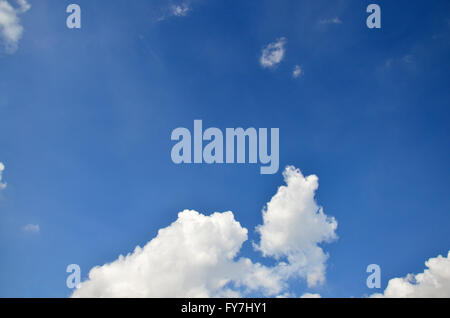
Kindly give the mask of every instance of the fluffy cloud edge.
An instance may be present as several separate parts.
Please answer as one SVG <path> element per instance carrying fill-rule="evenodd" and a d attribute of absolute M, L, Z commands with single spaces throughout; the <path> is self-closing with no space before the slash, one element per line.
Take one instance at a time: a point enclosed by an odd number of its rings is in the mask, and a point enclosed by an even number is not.
<path fill-rule="evenodd" d="M 261 236 L 259 246 L 254 245 L 267 257 L 274 257 L 278 260 L 276 264 L 270 267 L 239 256 L 242 245 L 248 240 L 247 231 L 234 217 L 233 212 L 215 213 L 207 216 L 193 210 L 186 210 L 178 214 L 177 220 L 167 227 L 159 230 L 157 235 L 143 247 L 136 247 L 133 252 L 110 263 L 92 268 L 86 280 L 73 292 L 72 297 L 241 297 L 257 292 L 266 296 L 289 295 L 289 280 L 299 278 L 305 278 L 311 287 L 324 282 L 326 255 L 318 244 L 336 238 L 335 232 L 337 225 L 333 219 L 325 216 L 322 209 L 317 206 L 314 197 L 318 184 L 316 176 L 304 177 L 298 169 L 287 167 L 284 173 L 285 186 L 281 186 L 263 210 L 263 224 L 256 229 Z M 282 230 L 288 234 L 282 237 L 287 246 L 274 244 L 272 234 L 279 235 L 269 222 L 280 224 L 277 214 L 281 214 L 281 218 L 288 216 L 292 222 L 301 222 L 303 216 L 306 225 L 311 226 L 311 221 L 319 224 L 319 231 L 325 228 L 327 233 L 320 234 L 312 230 L 302 236 L 297 235 L 295 226 Z M 287 206 L 287 214 L 279 210 L 282 205 Z"/>
<path fill-rule="evenodd" d="M 426 268 L 423 273 L 415 274 L 409 274 L 404 277 L 390 279 L 386 288 L 383 293 L 379 293 L 371 295 L 372 298 L 450 298 L 450 252 L 449 250 L 447 257 L 440 255 L 436 257 L 428 259 L 425 263 Z"/>
<path fill-rule="evenodd" d="M 1 43 L 7 53 L 14 53 L 18 48 L 18 44 L 23 34 L 24 29 L 20 22 L 19 16 L 29 10 L 32 6 L 25 0 L 16 0 L 17 7 L 12 6 L 9 1 L 5 0 L 0 0 L 0 37 Z"/>
<path fill-rule="evenodd" d="M 326 263 L 328 256 L 322 249 L 321 244 L 331 242 L 337 239 L 336 231 L 338 224 L 334 217 L 325 215 L 323 208 L 316 203 L 315 194 L 319 186 L 317 175 L 304 176 L 299 169 L 289 165 L 283 173 L 286 186 L 281 186 L 263 210 L 263 224 L 256 228 L 261 238 L 259 245 L 255 245 L 256 249 L 262 252 L 265 257 L 287 258 L 288 264 L 282 268 L 283 275 L 290 277 L 295 276 L 306 278 L 308 287 L 315 287 L 325 282 Z"/>

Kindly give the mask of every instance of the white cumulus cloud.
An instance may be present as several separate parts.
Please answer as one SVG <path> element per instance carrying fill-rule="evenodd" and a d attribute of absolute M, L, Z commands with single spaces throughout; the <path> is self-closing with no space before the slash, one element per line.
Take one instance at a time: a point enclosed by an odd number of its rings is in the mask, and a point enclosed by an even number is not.
<path fill-rule="evenodd" d="M 286 38 L 282 37 L 264 47 L 260 59 L 260 63 L 263 68 L 270 68 L 274 67 L 282 61 L 285 55 L 285 45 L 287 41 Z"/>
<path fill-rule="evenodd" d="M 388 285 L 383 294 L 375 294 L 371 297 L 403 298 L 450 298 L 450 251 L 446 257 L 440 255 L 425 262 L 426 268 L 423 273 L 415 274 L 409 274 L 405 277 L 395 278 L 389 280 Z"/>
<path fill-rule="evenodd" d="M 288 167 L 284 174 L 287 185 L 280 188 L 264 210 L 264 223 L 257 229 L 261 236 L 261 241 L 258 247 L 266 256 L 285 257 L 272 266 L 266 266 L 239 255 L 242 246 L 248 239 L 247 230 L 236 221 L 232 212 L 217 213 L 207 216 L 191 210 L 180 212 L 176 221 L 167 227 L 158 231 L 158 235 L 143 247 L 136 247 L 134 251 L 126 256 L 121 256 L 111 263 L 91 269 L 87 280 L 81 283 L 71 297 L 200 297 L 245 296 L 256 290 L 269 297 L 288 293 L 288 279 L 299 276 L 307 278 L 309 286 L 319 282 L 323 282 L 326 256 L 316 244 L 335 238 L 336 221 L 325 216 L 314 200 L 314 194 L 317 189 L 317 176 L 304 177 L 296 168 Z M 306 233 L 296 233 L 305 229 Z M 325 233 L 319 234 L 323 229 Z"/>
<path fill-rule="evenodd" d="M 235 258 L 247 236 L 247 230 L 238 223 L 231 212 L 215 213 L 210 216 L 203 215 L 195 211 L 186 210 L 178 214 L 178 219 L 166 228 L 159 230 L 158 235 L 142 248 L 138 247 L 132 253 L 109 264 L 93 268 L 89 274 L 89 280 L 82 283 L 74 293 L 73 297 L 205 297 L 240 296 L 239 287 L 242 286 L 249 290 L 262 288 L 276 293 L 281 289 L 281 285 L 270 269 L 258 264 L 254 264 L 248 259 L 243 258 L 236 260 Z"/>
<path fill-rule="evenodd" d="M 330 242 L 336 239 L 337 221 L 332 217 L 325 215 L 322 207 L 318 206 L 315 200 L 315 193 L 318 188 L 318 177 L 314 175 L 304 177 L 300 171 L 290 166 L 283 173 L 287 186 L 281 186 L 276 194 L 267 205 L 263 212 L 263 224 L 256 229 L 262 237 L 257 248 L 266 256 L 271 256 L 277 258 L 287 258 L 288 264 L 281 269 L 285 275 L 298 275 L 307 279 L 308 286 L 315 286 L 325 282 L 325 264 L 328 256 L 319 245 L 324 242 Z"/>
<path fill-rule="evenodd" d="M 5 168 L 4 164 L 1 161 L 0 163 L 0 190 L 2 190 L 6 188 L 6 183 L 2 182 L 3 172 Z"/>
<path fill-rule="evenodd" d="M 19 40 L 22 36 L 23 32 L 23 28 L 20 22 L 19 15 L 29 10 L 31 6 L 27 2 L 26 0 L 15 0 L 15 6 L 11 5 L 8 1 L 4 0 L 0 0 L 0 41 L 2 45 L 8 53 L 12 53 L 17 49 Z"/>
<path fill-rule="evenodd" d="M 299 65 L 295 65 L 292 73 L 293 78 L 297 78 L 301 76 L 303 71 L 302 72 L 302 68 Z"/>

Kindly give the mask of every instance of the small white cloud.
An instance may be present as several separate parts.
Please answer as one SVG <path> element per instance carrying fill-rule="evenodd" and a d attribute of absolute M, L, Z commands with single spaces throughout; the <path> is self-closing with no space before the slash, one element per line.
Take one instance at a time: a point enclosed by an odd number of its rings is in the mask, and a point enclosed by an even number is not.
<path fill-rule="evenodd" d="M 127 256 L 121 256 L 111 263 L 95 267 L 90 270 L 88 277 L 71 296 L 74 297 L 241 297 L 257 291 L 266 296 L 289 295 L 288 280 L 297 276 L 306 277 L 309 285 L 324 280 L 324 264 L 326 256 L 317 244 L 335 237 L 334 231 L 336 227 L 334 219 L 327 218 L 315 203 L 314 194 L 318 186 L 316 176 L 303 177 L 299 170 L 289 166 L 283 174 L 288 186 L 282 186 L 268 204 L 268 208 L 263 211 L 265 223 L 257 229 L 261 236 L 261 242 L 258 248 L 267 256 L 286 257 L 286 261 L 279 260 L 271 267 L 256 263 L 248 258 L 238 256 L 242 246 L 248 239 L 247 231 L 234 217 L 232 212 L 217 213 L 207 216 L 191 210 L 180 212 L 176 221 L 167 227 L 158 231 L 157 235 L 142 248 L 138 246 Z"/>
<path fill-rule="evenodd" d="M 273 42 L 269 44 L 264 48 L 263 47 L 262 53 L 260 59 L 260 63 L 263 68 L 270 68 L 274 67 L 282 61 L 285 55 L 285 45 L 287 41 L 286 38 L 282 37 Z"/>
<path fill-rule="evenodd" d="M 187 16 L 191 9 L 190 5 L 186 2 L 178 4 L 172 5 L 168 7 L 163 8 L 163 14 L 156 20 L 159 21 L 163 21 L 171 17 L 182 17 Z"/>
<path fill-rule="evenodd" d="M 0 190 L 2 190 L 6 188 L 7 184 L 4 182 L 2 182 L 3 172 L 5 169 L 4 163 L 0 162 Z"/>
<path fill-rule="evenodd" d="M 40 231 L 40 226 L 37 224 L 28 224 L 23 227 L 23 229 L 24 231 L 30 233 L 39 233 Z"/>
<path fill-rule="evenodd" d="M 426 268 L 423 273 L 415 274 L 409 274 L 405 277 L 399 278 L 394 278 L 389 281 L 388 285 L 383 294 L 374 294 L 370 297 L 404 298 L 450 298 L 450 251 L 446 258 L 441 255 L 435 258 L 431 258 L 425 262 Z"/>
<path fill-rule="evenodd" d="M 179 17 L 182 16 L 186 16 L 190 10 L 189 6 L 186 4 L 183 4 L 179 5 L 175 5 L 171 7 L 172 14 Z"/>
<path fill-rule="evenodd" d="M 292 73 L 293 78 L 297 78 L 301 76 L 303 71 L 302 72 L 302 68 L 299 65 L 295 65 Z"/>
<path fill-rule="evenodd" d="M 18 43 L 23 33 L 23 28 L 20 22 L 19 15 L 29 10 L 31 6 L 27 2 L 26 0 L 15 0 L 18 7 L 14 7 L 6 0 L 0 0 L 0 41 L 2 45 L 7 53 L 12 53 L 16 51 L 18 47 Z"/>
<path fill-rule="evenodd" d="M 342 21 L 337 17 L 333 17 L 335 18 L 323 19 L 318 22 L 323 25 L 326 24 L 342 24 Z"/>

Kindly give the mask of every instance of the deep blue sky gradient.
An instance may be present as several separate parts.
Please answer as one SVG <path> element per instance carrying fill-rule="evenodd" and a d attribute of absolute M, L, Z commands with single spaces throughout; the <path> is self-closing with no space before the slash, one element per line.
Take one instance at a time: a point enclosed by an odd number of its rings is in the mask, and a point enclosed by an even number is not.
<path fill-rule="evenodd" d="M 383 289 L 390 278 L 423 271 L 425 259 L 449 252 L 450 244 L 449 228 L 450 218 L 450 89 L 450 2 L 445 0 L 421 1 L 343 1 L 195 1 L 187 17 L 173 17 L 157 22 L 158 15 L 169 3 L 139 0 L 89 1 L 30 1 L 32 9 L 20 17 L 25 30 L 18 52 L 0 55 L 0 159 L 5 165 L 4 179 L 9 185 L 0 195 L 0 296 L 16 297 L 68 296 L 65 268 L 70 263 L 80 264 L 84 278 L 91 267 L 109 262 L 154 238 L 159 228 L 168 226 L 182 209 L 193 209 L 206 214 L 231 210 L 239 222 L 250 232 L 241 254 L 265 262 L 252 248 L 251 241 L 259 239 L 253 228 L 261 222 L 261 209 L 283 183 L 281 172 L 286 165 L 295 165 L 306 175 L 317 174 L 320 180 L 317 200 L 327 214 L 337 218 L 339 241 L 324 246 L 329 253 L 327 284 L 316 290 L 306 290 L 304 282 L 292 282 L 292 293 L 317 292 L 326 297 L 357 297 L 374 292 L 366 288 L 366 265 L 374 263 L 381 265 Z M 275 175 L 260 175 L 258 165 L 174 165 L 170 157 L 172 129 L 182 126 L 192 129 L 194 119 L 202 119 L 205 127 L 280 127 L 280 172 Z M 262 69 L 258 61 L 263 47 L 281 37 L 287 37 L 286 57 L 275 70 Z M 68 30 L 65 25 L 67 4 L 74 2 L 82 7 L 82 30 Z M 375 2 L 382 7 L 382 30 L 369 30 L 365 24 L 367 4 Z M 35 235 L 21 231 L 27 223 L 40 224 L 41 232 Z M 296 80 L 290 75 L 295 64 L 301 65 L 304 74 Z M 342 24 L 319 24 L 320 19 L 341 18 Z"/>

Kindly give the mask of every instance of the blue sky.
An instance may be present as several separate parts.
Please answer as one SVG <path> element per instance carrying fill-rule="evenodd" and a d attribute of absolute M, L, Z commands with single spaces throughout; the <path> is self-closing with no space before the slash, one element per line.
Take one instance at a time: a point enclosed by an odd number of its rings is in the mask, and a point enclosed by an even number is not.
<path fill-rule="evenodd" d="M 185 208 L 208 214 L 233 210 L 234 216 L 250 233 L 239 254 L 270 265 L 250 244 L 259 237 L 254 228 L 262 222 L 261 210 L 283 183 L 282 171 L 287 164 L 299 168 L 305 176 L 314 174 L 320 177 L 316 200 L 326 213 L 338 220 L 337 241 L 322 246 L 329 255 L 325 284 L 317 288 L 307 288 L 303 279 L 290 280 L 290 290 L 295 293 L 312 292 L 327 297 L 358 297 L 375 292 L 366 287 L 366 266 L 373 263 L 381 265 L 383 290 L 389 279 L 423 271 L 425 259 L 449 252 L 450 191 L 450 104 L 449 76 L 450 72 L 450 3 L 446 1 L 376 1 L 382 8 L 382 29 L 368 29 L 365 24 L 368 1 L 201 1 L 179 2 L 133 0 L 97 1 L 28 1 L 32 8 L 18 16 L 24 31 L 15 51 L 0 50 L 0 160 L 5 166 L 1 180 L 8 184 L 0 193 L 0 297 L 66 297 L 72 293 L 66 286 L 66 265 L 79 263 L 84 280 L 90 268 L 110 262 L 155 238 L 159 229 L 170 225 Z M 194 119 L 202 119 L 205 127 L 276 127 L 280 129 L 280 171 L 273 175 L 260 175 L 258 165 L 175 165 L 170 158 L 172 130 L 180 126 L 192 129 Z M 284 59 L 273 68 L 263 68 L 259 62 L 264 47 L 282 37 L 286 39 Z M 82 29 L 76 30 L 66 28 L 66 5 L 77 2 L 82 10 Z M 172 14 L 171 6 L 184 4 L 189 9 L 183 17 Z M 291 75 L 296 64 L 303 70 L 297 79 Z M 39 231 L 24 231 L 26 224 L 39 225 Z"/>

